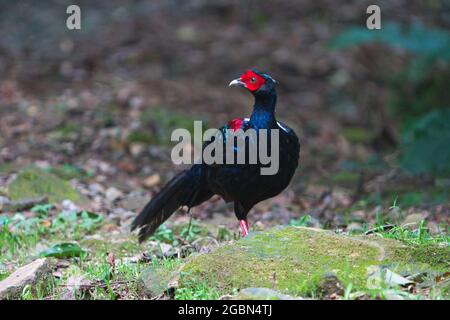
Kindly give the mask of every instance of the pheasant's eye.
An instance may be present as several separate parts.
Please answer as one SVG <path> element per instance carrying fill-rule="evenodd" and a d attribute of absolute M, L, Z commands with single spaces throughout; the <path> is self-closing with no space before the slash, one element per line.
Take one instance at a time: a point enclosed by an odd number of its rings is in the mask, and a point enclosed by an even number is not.
<path fill-rule="evenodd" d="M 257 82 L 256 78 L 254 77 L 253 76 L 250 80 L 251 83 L 254 84 Z"/>

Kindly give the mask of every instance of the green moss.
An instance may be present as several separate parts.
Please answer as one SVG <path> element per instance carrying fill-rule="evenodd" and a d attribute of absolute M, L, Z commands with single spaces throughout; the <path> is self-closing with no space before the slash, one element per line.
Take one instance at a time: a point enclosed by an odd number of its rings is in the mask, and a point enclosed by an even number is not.
<path fill-rule="evenodd" d="M 119 239 L 102 234 L 100 238 L 92 238 L 84 239 L 80 240 L 80 245 L 85 248 L 87 248 L 90 252 L 99 253 L 97 252 L 109 253 L 113 253 L 116 258 L 127 257 L 140 253 L 143 249 L 134 238 L 130 239 Z"/>
<path fill-rule="evenodd" d="M 343 128 L 342 134 L 345 138 L 351 142 L 358 143 L 368 143 L 372 141 L 374 137 L 374 134 L 368 130 L 363 128 L 357 127 L 348 127 L 344 129 Z"/>
<path fill-rule="evenodd" d="M 353 172 L 345 171 L 341 171 L 331 176 L 331 181 L 336 184 L 349 185 L 353 185 L 357 183 L 360 177 L 359 173 Z"/>
<path fill-rule="evenodd" d="M 376 239 L 375 241 L 383 247 L 385 251 L 385 258 L 382 264 L 391 264 L 396 266 L 397 271 L 403 271 L 400 269 L 409 270 L 413 270 L 416 272 L 429 271 L 431 270 L 436 271 L 447 270 L 450 266 L 450 249 L 447 245 L 445 247 L 432 244 L 413 245 L 411 244 L 407 245 L 401 242 L 389 239 Z"/>
<path fill-rule="evenodd" d="M 59 202 L 65 199 L 71 200 L 75 202 L 82 202 L 84 199 L 77 191 L 73 189 L 67 181 L 62 180 L 53 174 L 34 168 L 28 168 L 30 169 L 25 169 L 19 172 L 13 182 L 9 186 L 9 194 L 12 200 L 17 200 L 25 198 L 36 198 L 44 196 L 48 196 L 49 202 Z"/>
<path fill-rule="evenodd" d="M 141 143 L 150 144 L 155 143 L 157 142 L 157 138 L 151 134 L 145 131 L 133 131 L 128 135 L 127 140 L 130 143 Z"/>
<path fill-rule="evenodd" d="M 20 168 L 18 164 L 10 162 L 11 163 L 4 163 L 0 164 L 0 174 L 7 174 L 11 172 L 13 172 L 19 169 Z"/>
<path fill-rule="evenodd" d="M 61 126 L 55 130 L 49 133 L 48 136 L 51 139 L 57 140 L 59 141 L 76 139 L 77 135 L 80 133 L 81 127 L 74 123 L 69 123 Z"/>
<path fill-rule="evenodd" d="M 449 265 L 449 249 L 432 246 L 407 246 L 397 241 L 344 236 L 321 230 L 301 227 L 278 227 L 262 232 L 255 233 L 234 243 L 223 246 L 210 253 L 191 257 L 182 269 L 183 276 L 180 280 L 180 287 L 188 287 L 194 278 L 205 280 L 218 287 L 221 293 L 229 293 L 236 289 L 252 287 L 273 288 L 281 292 L 296 295 L 316 295 L 318 286 L 327 273 L 334 273 L 346 288 L 350 283 L 355 290 L 366 290 L 368 269 L 372 265 L 387 266 L 395 270 L 441 270 Z"/>
<path fill-rule="evenodd" d="M 172 144 L 171 139 L 170 141 L 171 134 L 175 129 L 182 128 L 187 129 L 193 136 L 194 130 L 194 121 L 201 119 L 203 122 L 203 128 L 207 129 L 207 124 L 204 116 L 198 117 L 193 117 L 187 114 L 178 112 L 163 107 L 155 106 L 142 113 L 142 121 L 145 127 L 155 128 L 153 133 L 148 141 L 139 141 L 144 143 L 146 142 L 155 143 L 163 146 Z"/>
<path fill-rule="evenodd" d="M 228 293 L 234 288 L 257 287 L 273 287 L 282 292 L 297 295 L 311 294 L 315 289 L 325 274 L 329 272 L 335 273 L 344 284 L 352 283 L 356 288 L 364 286 L 366 279 L 366 268 L 370 265 L 376 264 L 381 255 L 381 250 L 375 245 L 369 244 L 362 240 L 347 238 L 328 232 L 305 228 L 290 227 L 272 229 L 266 232 L 255 234 L 247 238 L 242 239 L 232 245 L 226 245 L 209 254 L 201 255 L 189 260 L 182 271 L 195 277 L 206 278 L 217 283 L 221 290 Z"/>
<path fill-rule="evenodd" d="M 52 167 L 48 170 L 47 171 L 57 176 L 62 179 L 66 180 L 75 179 L 81 179 L 85 177 L 86 177 L 87 173 L 82 169 L 78 167 L 74 166 L 70 164 L 65 164 L 61 166 Z"/>

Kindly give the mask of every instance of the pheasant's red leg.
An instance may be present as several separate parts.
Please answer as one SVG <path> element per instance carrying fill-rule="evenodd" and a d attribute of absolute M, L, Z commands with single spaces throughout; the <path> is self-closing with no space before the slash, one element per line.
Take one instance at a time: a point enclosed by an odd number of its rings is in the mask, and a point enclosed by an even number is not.
<path fill-rule="evenodd" d="M 249 233 L 248 228 L 248 224 L 246 220 L 240 220 L 240 224 L 242 231 L 244 237 L 248 235 Z"/>

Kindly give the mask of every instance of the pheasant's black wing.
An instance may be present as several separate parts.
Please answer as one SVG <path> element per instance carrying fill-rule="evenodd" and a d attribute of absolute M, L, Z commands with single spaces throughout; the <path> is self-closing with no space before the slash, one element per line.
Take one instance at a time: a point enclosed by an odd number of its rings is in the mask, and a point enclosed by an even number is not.
<path fill-rule="evenodd" d="M 235 132 L 240 129 L 246 131 L 249 127 L 249 118 L 240 119 L 242 118 L 237 118 L 230 121 L 225 125 L 218 129 L 214 135 L 207 141 L 203 143 L 202 150 L 205 156 L 205 150 L 206 148 L 206 153 L 211 152 L 211 156 L 214 158 L 216 154 L 217 150 L 222 149 L 222 159 L 221 163 L 213 162 L 203 162 L 208 166 L 215 167 L 220 166 L 226 163 L 226 157 L 227 143 L 231 136 L 230 134 Z M 238 151 L 238 144 L 235 139 L 233 146 L 234 157 L 236 156 Z M 232 138 L 237 139 L 236 136 Z"/>
<path fill-rule="evenodd" d="M 277 122 L 277 123 L 279 127 L 284 133 L 284 135 L 287 139 L 287 146 L 288 150 L 280 150 L 281 153 L 287 156 L 290 161 L 291 159 L 290 163 L 291 161 L 295 167 L 297 167 L 299 159 L 300 147 L 300 143 L 298 138 L 293 129 L 288 126 L 282 122 L 278 121 Z"/>

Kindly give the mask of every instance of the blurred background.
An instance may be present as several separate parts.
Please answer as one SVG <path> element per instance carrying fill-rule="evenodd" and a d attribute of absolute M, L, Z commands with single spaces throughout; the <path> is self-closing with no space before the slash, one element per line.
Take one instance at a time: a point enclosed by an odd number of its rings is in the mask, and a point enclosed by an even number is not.
<path fill-rule="evenodd" d="M 300 167 L 287 192 L 256 206 L 249 219 L 260 229 L 278 223 L 308 225 L 362 232 L 374 224 L 426 220 L 431 232 L 447 231 L 450 211 L 450 33 L 450 3 L 446 1 L 375 1 L 381 8 L 382 30 L 368 30 L 366 9 L 373 1 L 290 0 L 266 1 L 181 0 L 127 1 L 76 1 L 81 9 L 81 30 L 68 31 L 66 8 L 75 1 L 2 1 L 0 5 L 0 190 L 4 202 L 23 198 L 30 189 L 7 188 L 21 170 L 32 165 L 71 183 L 82 195 L 86 206 L 98 213 L 119 219 L 132 217 L 141 205 L 181 168 L 173 165 L 170 159 L 172 129 L 181 127 L 192 129 L 194 120 L 203 120 L 210 127 L 218 127 L 234 118 L 251 114 L 252 97 L 242 91 L 227 88 L 228 82 L 251 67 L 270 74 L 279 82 L 277 118 L 295 129 L 301 141 Z M 216 198 L 194 211 L 194 217 L 237 227 L 232 210 Z M 51 198 L 54 204 L 71 197 L 63 195 Z"/>

